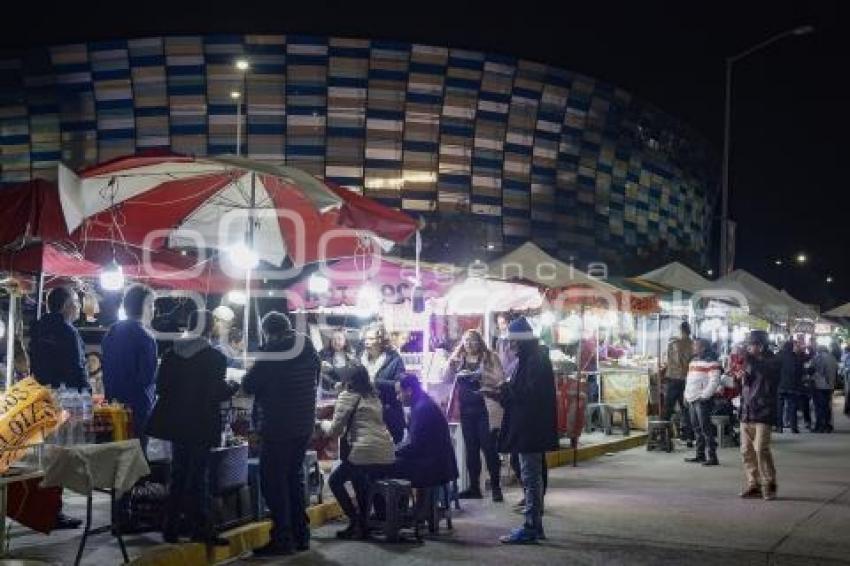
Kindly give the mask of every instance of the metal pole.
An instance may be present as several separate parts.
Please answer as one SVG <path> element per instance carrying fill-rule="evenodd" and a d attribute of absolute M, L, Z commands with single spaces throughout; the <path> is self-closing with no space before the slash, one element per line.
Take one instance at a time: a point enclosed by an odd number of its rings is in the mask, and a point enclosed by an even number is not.
<path fill-rule="evenodd" d="M 731 114 L 731 91 L 733 59 L 727 57 L 726 64 L 725 95 L 724 128 L 724 135 L 722 169 L 721 219 L 720 258 L 719 268 L 721 277 L 726 275 L 730 271 L 728 263 L 728 216 L 729 182 L 730 142 Z"/>
<path fill-rule="evenodd" d="M 16 294 L 10 288 L 9 293 L 9 306 L 7 331 L 7 350 L 6 369 L 5 390 L 8 391 L 11 387 L 13 383 L 14 369 L 14 360 L 15 338 L 16 334 L 15 327 Z"/>
<path fill-rule="evenodd" d="M 251 302 L 251 289 L 252 269 L 246 270 L 245 289 L 246 302 L 244 309 L 243 331 L 245 343 L 245 348 L 243 354 L 243 363 L 247 369 L 250 331 Z M 256 205 L 256 173 L 252 172 L 251 179 L 250 205 L 248 221 L 249 221 L 247 237 L 248 240 L 246 244 L 249 249 L 253 251 L 254 247 L 254 209 Z"/>
<path fill-rule="evenodd" d="M 37 307 L 36 318 L 40 319 L 42 314 L 44 290 L 45 279 L 45 275 L 43 271 L 39 275 L 38 292 Z"/>
<path fill-rule="evenodd" d="M 239 156 L 241 155 L 241 135 L 242 113 L 242 97 L 245 94 L 240 94 L 236 104 L 237 113 L 236 134 L 236 155 Z"/>

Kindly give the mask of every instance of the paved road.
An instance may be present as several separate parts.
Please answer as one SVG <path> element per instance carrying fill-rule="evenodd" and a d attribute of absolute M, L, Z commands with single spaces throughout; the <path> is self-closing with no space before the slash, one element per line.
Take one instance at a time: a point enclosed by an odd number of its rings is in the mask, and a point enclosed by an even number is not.
<path fill-rule="evenodd" d="M 850 564 L 850 422 L 836 410 L 837 432 L 831 435 L 800 434 L 775 436 L 775 455 L 779 478 L 779 500 L 768 502 L 737 498 L 741 482 L 740 459 L 736 448 L 721 449 L 719 467 L 709 468 L 683 463 L 684 447 L 670 454 L 635 449 L 581 464 L 578 468 L 553 469 L 545 519 L 549 541 L 536 547 L 504 547 L 495 540 L 521 519 L 506 506 L 487 502 L 467 504 L 455 523 L 455 531 L 418 545 L 340 542 L 333 539 L 334 525 L 317 530 L 312 551 L 296 557 L 277 561 L 243 560 L 244 564 L 364 565 L 485 564 L 687 564 L 691 565 L 772 564 Z M 517 490 L 507 490 L 509 503 L 520 497 Z"/>

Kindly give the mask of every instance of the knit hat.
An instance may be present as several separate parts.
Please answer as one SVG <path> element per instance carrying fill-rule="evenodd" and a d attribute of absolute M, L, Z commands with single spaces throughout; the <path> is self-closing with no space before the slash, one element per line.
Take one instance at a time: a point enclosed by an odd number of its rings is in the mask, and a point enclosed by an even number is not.
<path fill-rule="evenodd" d="M 508 339 L 513 340 L 528 340 L 534 338 L 533 330 L 529 323 L 525 317 L 519 317 L 510 322 L 508 329 Z"/>

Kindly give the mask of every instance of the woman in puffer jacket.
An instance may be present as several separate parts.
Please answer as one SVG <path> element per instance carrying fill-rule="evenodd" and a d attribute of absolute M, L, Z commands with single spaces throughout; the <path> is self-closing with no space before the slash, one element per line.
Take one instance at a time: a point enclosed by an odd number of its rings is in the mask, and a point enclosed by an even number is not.
<path fill-rule="evenodd" d="M 336 534 L 340 539 L 363 538 L 366 534 L 366 521 L 369 512 L 368 495 L 368 485 L 371 480 L 382 475 L 395 460 L 395 454 L 393 440 L 383 420 L 383 405 L 371 384 L 366 369 L 361 366 L 337 370 L 342 378 L 343 388 L 337 399 L 332 420 L 320 422 L 322 433 L 329 437 L 341 437 L 340 462 L 329 477 L 329 487 L 349 520 L 349 526 Z M 350 482 L 353 486 L 357 501 L 356 509 L 345 487 Z"/>

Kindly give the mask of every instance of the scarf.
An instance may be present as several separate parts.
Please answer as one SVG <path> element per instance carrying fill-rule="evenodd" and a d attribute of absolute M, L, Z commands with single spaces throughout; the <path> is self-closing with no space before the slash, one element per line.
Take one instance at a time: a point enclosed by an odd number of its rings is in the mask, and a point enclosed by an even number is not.
<path fill-rule="evenodd" d="M 361 363 L 369 375 L 370 381 L 374 383 L 377 374 L 386 362 L 386 353 L 382 352 L 376 359 L 370 362 L 368 352 L 363 352 L 361 359 Z"/>

